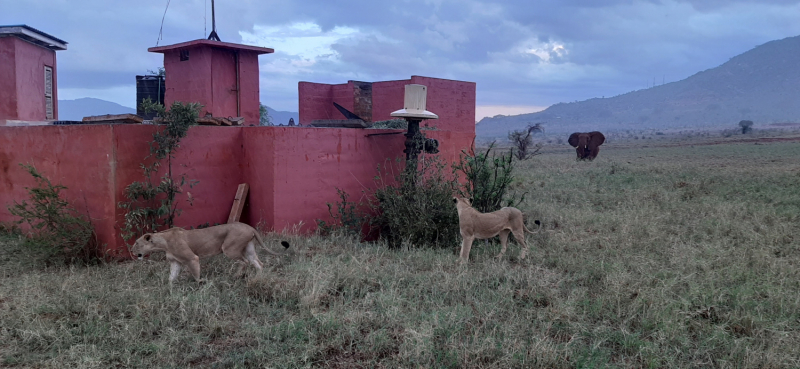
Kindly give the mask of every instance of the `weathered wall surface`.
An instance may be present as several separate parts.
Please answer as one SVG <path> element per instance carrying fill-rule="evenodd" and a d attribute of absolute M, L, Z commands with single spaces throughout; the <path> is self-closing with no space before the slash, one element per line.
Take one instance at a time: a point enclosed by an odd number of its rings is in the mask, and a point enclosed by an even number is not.
<path fill-rule="evenodd" d="M 16 47 L 18 106 L 19 120 L 46 120 L 45 98 L 44 91 L 45 86 L 44 67 L 49 65 L 53 70 L 52 94 L 54 114 L 53 118 L 58 120 L 56 52 L 15 38 L 17 44 Z"/>
<path fill-rule="evenodd" d="M 475 132 L 475 122 L 476 84 L 472 82 L 459 81 L 419 76 L 413 76 L 407 80 L 371 82 L 371 116 L 362 118 L 368 121 L 392 120 L 390 113 L 403 108 L 405 84 L 420 84 L 428 87 L 426 109 L 438 115 L 440 119 L 424 121 L 423 125 L 446 131 Z M 305 125 L 316 119 L 344 119 L 331 103 L 335 102 L 353 112 L 364 110 L 363 103 L 364 98 L 362 82 L 348 81 L 347 83 L 334 85 L 304 82 L 299 82 L 299 94 L 300 124 Z"/>
<path fill-rule="evenodd" d="M 228 127 L 198 126 L 190 129 L 187 135 L 182 141 L 181 146 L 175 153 L 172 163 L 173 178 L 178 180 L 183 173 L 186 179 L 200 181 L 190 189 L 187 183 L 184 187 L 184 193 L 177 195 L 177 203 L 182 211 L 175 224 L 181 227 L 196 227 L 203 224 L 226 223 L 237 187 L 242 180 L 240 160 L 242 153 L 239 130 Z M 116 125 L 113 132 L 116 163 L 114 198 L 115 203 L 125 200 L 124 191 L 126 186 L 135 181 L 143 181 L 143 174 L 139 166 L 149 153 L 149 146 L 155 127 L 144 125 Z M 115 217 L 118 227 L 122 225 L 124 220 L 124 213 L 122 209 L 117 208 Z M 154 180 L 158 181 L 167 170 L 165 161 L 162 169 Z M 121 236 L 117 235 L 114 241 L 116 245 L 124 245 Z M 192 201 L 188 202 L 190 193 Z"/>
<path fill-rule="evenodd" d="M 111 125 L 95 125 L 91 126 L 43 126 L 21 127 L 0 127 L 0 221 L 13 221 L 7 207 L 15 201 L 20 202 L 28 197 L 25 187 L 35 186 L 35 181 L 19 164 L 32 164 L 53 183 L 67 186 L 64 196 L 80 213 L 89 215 L 100 240 L 107 243 L 115 237 L 114 227 L 116 206 L 114 201 L 115 183 L 114 179 L 115 165 Z"/>
<path fill-rule="evenodd" d="M 0 66 L 0 125 L 5 124 L 5 120 L 18 118 L 17 107 L 16 79 L 15 44 L 15 37 L 2 37 L 0 40 Z"/>
<path fill-rule="evenodd" d="M 0 124 L 4 124 L 6 120 L 46 121 L 44 67 L 49 65 L 53 70 L 53 97 L 54 119 L 58 119 L 57 88 L 57 76 L 56 55 L 55 51 L 34 45 L 15 37 L 2 37 L 0 43 Z"/>
<path fill-rule="evenodd" d="M 245 118 L 245 124 L 249 124 L 258 125 L 260 120 L 260 96 L 259 75 L 258 54 L 253 51 L 239 51 L 239 76 L 240 84 L 239 88 L 240 92 L 241 116 Z"/>
<path fill-rule="evenodd" d="M 200 78 L 196 76 L 208 76 L 211 71 L 212 55 L 210 48 L 190 47 L 188 51 L 188 60 L 180 61 L 180 49 L 170 50 L 164 53 L 164 67 L 167 72 L 165 82 L 166 87 L 165 94 L 165 106 L 170 106 L 176 101 L 185 102 L 200 102 L 205 106 L 199 114 L 204 117 L 210 108 L 213 115 L 212 78 Z"/>
<path fill-rule="evenodd" d="M 238 62 L 239 67 L 238 74 L 240 82 L 238 100 L 237 104 L 237 87 L 236 52 L 226 49 L 201 46 L 194 46 L 185 48 L 188 53 L 188 60 L 180 61 L 181 48 L 164 52 L 164 61 L 166 73 L 166 82 L 165 104 L 169 107 L 174 101 L 187 102 L 200 102 L 203 106 L 199 116 L 204 116 L 209 113 L 216 117 L 244 117 L 246 124 L 259 124 L 258 53 L 244 50 L 239 51 Z"/>
<path fill-rule="evenodd" d="M 185 173 L 186 179 L 200 181 L 192 189 L 187 185 L 177 199 L 182 212 L 175 222 L 176 226 L 187 227 L 226 222 L 239 183 L 249 183 L 250 191 L 241 221 L 278 231 L 287 230 L 309 231 L 315 229 L 317 219 L 330 220 L 327 204 L 339 201 L 337 188 L 347 192 L 355 202 L 371 194 L 379 184 L 374 179 L 380 166 L 385 179 L 391 182 L 403 167 L 405 137 L 400 130 L 292 127 L 225 127 L 200 126 L 191 128 L 176 152 L 172 164 L 173 179 Z M 110 254 L 126 256 L 127 250 L 119 232 L 125 216 L 117 204 L 125 199 L 124 190 L 131 182 L 143 180 L 141 165 L 149 153 L 149 143 L 157 127 L 149 125 L 86 125 L 75 126 L 0 127 L 0 221 L 12 220 L 5 205 L 27 198 L 23 187 L 32 185 L 33 181 L 17 164 L 32 163 L 54 182 L 68 186 L 67 197 L 77 209 L 89 211 L 101 243 L 106 243 Z M 438 129 L 424 131 L 427 136 L 439 140 L 440 157 L 446 162 L 456 162 L 462 150 L 472 147 L 474 139 L 474 83 L 411 77 L 413 80 L 372 83 L 372 113 L 375 119 L 389 119 L 388 114 L 402 105 L 405 84 L 411 82 L 429 85 L 428 108 L 443 117 L 432 124 Z M 364 85 L 350 82 L 340 85 L 300 83 L 301 119 L 334 119 L 341 115 L 330 102 L 334 101 L 352 110 L 355 101 L 365 96 Z M 214 63 L 214 57 L 204 49 L 193 49 L 189 57 L 203 67 Z M 200 93 L 209 87 L 200 83 L 182 85 L 184 93 Z M 178 53 L 167 52 L 165 62 L 180 63 Z M 158 181 L 167 168 L 165 164 L 154 180 Z"/>
<path fill-rule="evenodd" d="M 272 230 L 297 229 L 304 232 L 316 229 L 316 219 L 330 220 L 326 204 L 339 200 L 336 189 L 342 189 L 352 196 L 351 200 L 358 201 L 363 191 L 370 195 L 378 184 L 374 181 L 378 166 L 394 168 L 396 174 L 403 166 L 395 160 L 403 157 L 404 139 L 403 134 L 373 135 L 377 133 L 402 132 L 397 130 L 276 127 L 219 127 L 200 126 L 191 128 L 176 154 L 172 166 L 175 178 L 185 173 L 187 179 L 200 180 L 192 189 L 187 186 L 177 200 L 182 212 L 175 222 L 177 226 L 186 227 L 226 222 L 238 184 L 249 183 L 250 191 L 242 220 L 250 224 L 261 224 Z M 149 142 L 156 127 L 144 125 L 85 125 L 66 126 L 0 127 L 0 222 L 13 220 L 5 206 L 28 197 L 23 187 L 34 185 L 32 178 L 19 167 L 18 163 L 32 163 L 52 181 L 70 187 L 65 196 L 78 210 L 89 213 L 101 243 L 106 243 L 111 255 L 128 255 L 119 231 L 125 215 L 117 205 L 125 199 L 124 190 L 131 182 L 143 180 L 140 164 L 149 153 Z M 426 131 L 428 135 L 440 141 L 440 158 L 451 162 L 457 159 L 461 150 L 471 146 L 474 134 L 466 132 Z M 189 192 L 193 200 L 188 202 Z"/>

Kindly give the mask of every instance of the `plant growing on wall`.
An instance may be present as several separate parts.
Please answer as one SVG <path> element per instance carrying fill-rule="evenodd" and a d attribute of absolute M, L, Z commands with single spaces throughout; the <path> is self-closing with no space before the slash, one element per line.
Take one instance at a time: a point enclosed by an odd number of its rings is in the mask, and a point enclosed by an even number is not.
<path fill-rule="evenodd" d="M 59 263 L 72 264 L 78 262 L 91 262 L 97 260 L 97 247 L 95 234 L 91 223 L 83 218 L 62 196 L 62 190 L 67 190 L 66 186 L 55 184 L 36 170 L 35 166 L 20 164 L 36 180 L 36 186 L 26 189 L 30 197 L 20 203 L 15 202 L 7 208 L 11 214 L 20 218 L 15 224 L 26 224 L 30 227 L 29 236 L 24 243 L 26 247 L 38 254 L 48 263 Z"/>
<path fill-rule="evenodd" d="M 153 135 L 153 140 L 150 144 L 150 152 L 144 161 L 151 161 L 150 164 L 141 163 L 145 180 L 133 182 L 125 188 L 126 201 L 120 202 L 118 206 L 126 211 L 124 224 L 121 229 L 123 239 L 129 240 L 145 233 L 173 227 L 175 218 L 181 213 L 175 198 L 181 193 L 184 185 L 188 184 L 190 188 L 199 181 L 187 180 L 185 173 L 175 178 L 173 171 L 173 160 L 175 151 L 179 148 L 181 139 L 185 137 L 190 127 L 196 125 L 201 105 L 197 103 L 188 103 L 174 102 L 168 110 L 162 105 L 146 100 L 141 104 L 146 111 L 155 111 L 157 115 L 155 121 L 160 125 Z M 156 177 L 159 172 L 163 172 L 161 178 Z"/>

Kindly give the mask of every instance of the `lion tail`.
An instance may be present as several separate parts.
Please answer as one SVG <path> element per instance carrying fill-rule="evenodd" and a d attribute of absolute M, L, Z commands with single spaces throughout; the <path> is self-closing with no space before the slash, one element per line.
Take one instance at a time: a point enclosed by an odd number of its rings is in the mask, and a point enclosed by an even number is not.
<path fill-rule="evenodd" d="M 284 253 L 280 253 L 273 251 L 269 248 L 268 248 L 258 232 L 254 232 L 254 237 L 257 241 L 262 247 L 264 249 L 270 254 L 274 256 L 281 256 L 285 255 L 285 251 Z M 290 248 L 290 244 L 286 241 L 281 241 L 281 245 L 286 249 Z"/>
<path fill-rule="evenodd" d="M 542 226 L 541 222 L 539 220 L 535 220 L 534 222 L 538 227 L 535 233 L 527 229 L 523 222 L 523 227 L 525 231 L 531 234 L 535 234 L 539 232 L 541 230 Z"/>

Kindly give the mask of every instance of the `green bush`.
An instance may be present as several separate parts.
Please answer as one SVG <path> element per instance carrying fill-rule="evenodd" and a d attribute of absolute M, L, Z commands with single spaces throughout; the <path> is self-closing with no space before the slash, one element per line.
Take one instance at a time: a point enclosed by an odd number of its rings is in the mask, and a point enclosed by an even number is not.
<path fill-rule="evenodd" d="M 395 179 L 395 185 L 387 185 L 379 175 L 377 179 L 381 184 L 369 204 L 371 211 L 375 215 L 369 219 L 371 229 L 379 231 L 381 238 L 386 240 L 391 247 L 399 247 L 404 240 L 410 245 L 417 247 L 435 247 L 450 246 L 458 236 L 458 216 L 452 201 L 453 194 L 458 191 L 458 183 L 454 172 L 446 173 L 446 166 L 436 156 L 430 156 L 420 161 L 416 171 L 403 170 Z"/>
<path fill-rule="evenodd" d="M 334 204 L 327 202 L 328 212 L 332 219 L 331 223 L 317 218 L 318 233 L 326 235 L 339 233 L 348 236 L 357 237 L 361 237 L 364 223 L 368 222 L 368 216 L 360 209 L 364 205 L 356 202 L 349 201 L 349 195 L 344 191 L 337 188 L 337 193 L 341 201 Z M 332 210 L 335 205 L 336 211 Z"/>
<path fill-rule="evenodd" d="M 480 212 L 488 212 L 495 211 L 504 206 L 516 206 L 524 200 L 526 193 L 519 194 L 510 191 L 514 179 L 513 172 L 514 166 L 512 150 L 507 153 L 492 153 L 494 142 L 483 152 L 476 152 L 472 150 L 468 153 L 462 150 L 461 161 L 454 165 L 454 169 L 462 173 L 466 179 L 466 185 L 458 191 L 460 195 L 471 199 L 472 206 Z"/>
<path fill-rule="evenodd" d="M 393 119 L 387 120 L 374 122 L 369 128 L 376 129 L 404 129 L 404 130 L 408 128 L 408 122 L 404 119 L 399 119 L 395 118 L 397 119 Z"/>
<path fill-rule="evenodd" d="M 337 189 L 340 199 L 337 203 L 328 205 L 330 215 L 333 220 L 329 223 L 322 220 L 317 220 L 318 228 L 322 234 L 340 233 L 352 236 L 360 236 L 364 225 L 368 224 L 371 232 L 376 233 L 392 247 L 399 247 L 404 241 L 414 247 L 449 247 L 459 239 L 458 216 L 452 198 L 457 194 L 473 199 L 473 206 L 481 212 L 497 211 L 500 207 L 517 205 L 524 200 L 524 196 L 511 192 L 514 164 L 511 152 L 497 155 L 492 153 L 493 145 L 484 152 L 464 152 L 459 162 L 448 167 L 437 156 L 423 154 L 417 162 L 416 170 L 404 170 L 392 178 L 379 167 L 376 179 L 378 188 L 366 203 L 350 201 L 347 192 Z M 464 187 L 458 182 L 459 172 L 463 173 L 467 180 Z"/>
<path fill-rule="evenodd" d="M 21 219 L 16 221 L 16 225 L 27 224 L 30 228 L 29 234 L 24 243 L 25 247 L 37 254 L 48 264 L 62 264 L 91 263 L 98 260 L 98 250 L 96 238 L 91 223 L 83 218 L 62 196 L 61 191 L 66 190 L 66 186 L 51 183 L 49 179 L 39 173 L 33 165 L 20 165 L 33 176 L 36 182 L 36 187 L 26 188 L 30 199 L 8 206 L 9 213 Z"/>

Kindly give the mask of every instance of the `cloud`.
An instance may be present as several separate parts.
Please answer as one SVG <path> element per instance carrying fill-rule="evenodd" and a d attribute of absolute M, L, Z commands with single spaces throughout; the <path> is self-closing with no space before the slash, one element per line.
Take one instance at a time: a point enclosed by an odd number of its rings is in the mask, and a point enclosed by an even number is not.
<path fill-rule="evenodd" d="M 800 34 L 800 1 L 770 0 L 544 0 L 535 2 L 516 0 L 408 0 L 401 2 L 354 0 L 331 1 L 311 0 L 301 2 L 244 0 L 216 2 L 217 30 L 223 41 L 247 43 L 274 48 L 276 53 L 261 56 L 261 99 L 276 110 L 297 110 L 297 81 L 345 83 L 348 79 L 374 81 L 397 79 L 420 75 L 477 82 L 479 106 L 545 106 L 555 103 L 621 94 L 656 83 L 675 81 L 715 66 L 764 42 Z M 59 87 L 97 95 L 134 85 L 134 76 L 159 67 L 163 56 L 146 52 L 146 48 L 206 37 L 211 28 L 210 2 L 202 0 L 171 1 L 165 17 L 166 1 L 84 1 L 0 0 L 0 24 L 27 24 L 70 42 L 68 51 L 59 52 Z"/>

